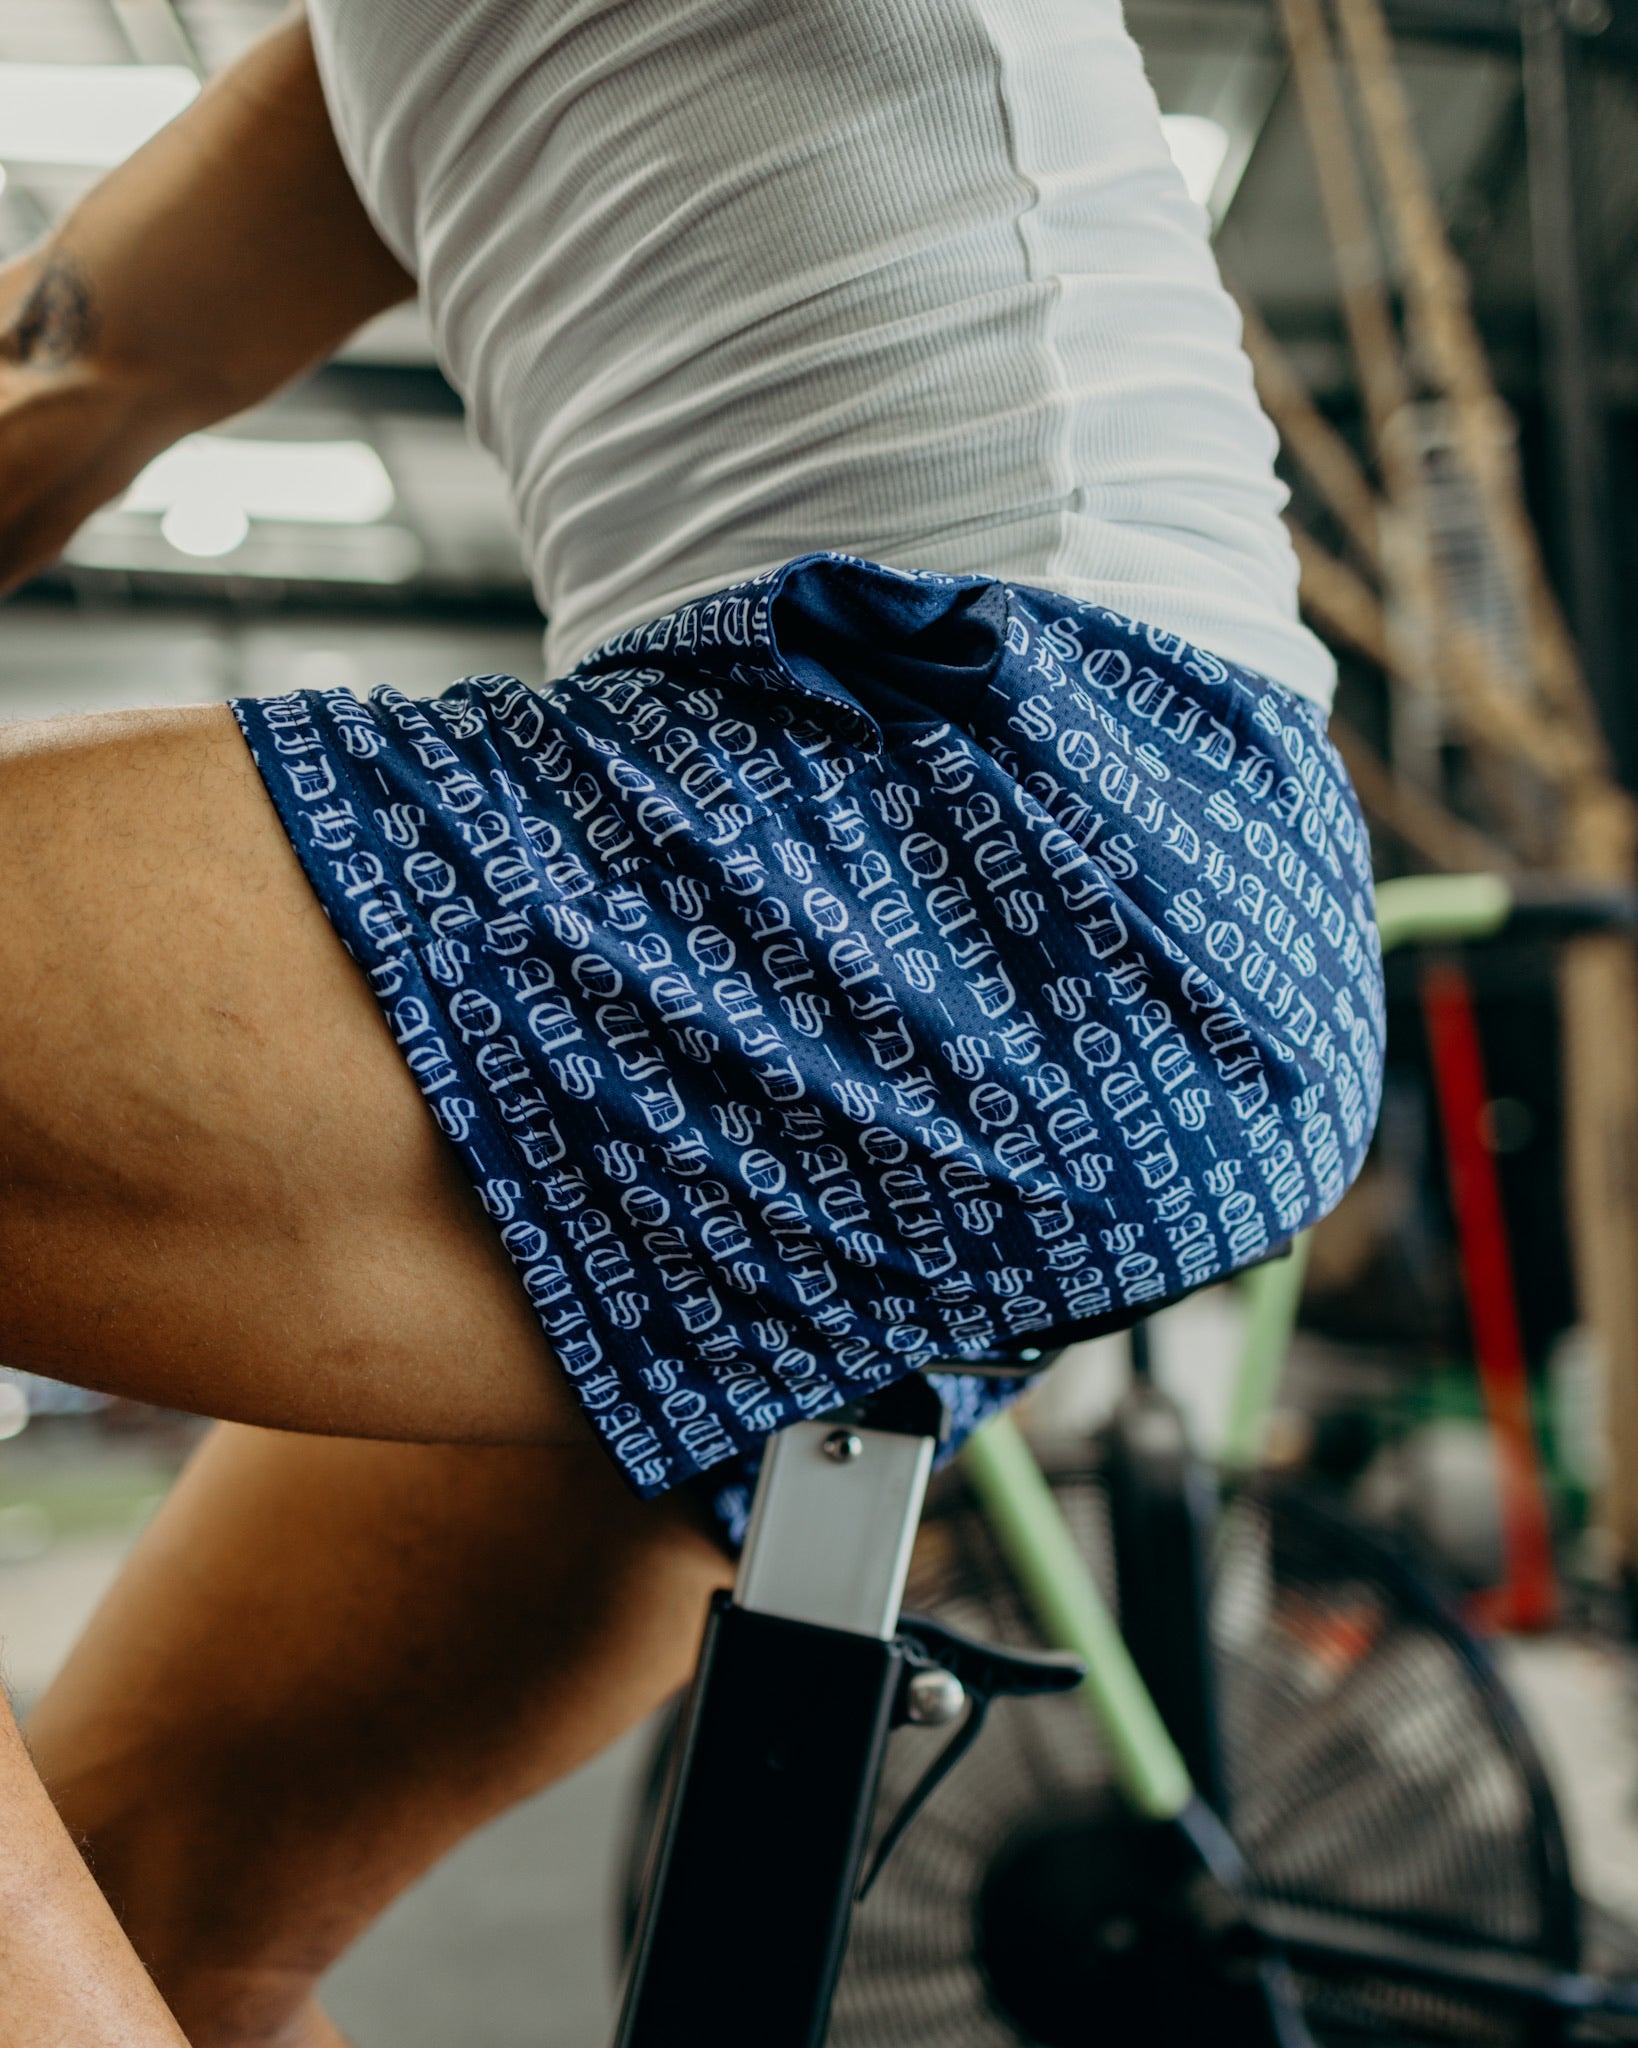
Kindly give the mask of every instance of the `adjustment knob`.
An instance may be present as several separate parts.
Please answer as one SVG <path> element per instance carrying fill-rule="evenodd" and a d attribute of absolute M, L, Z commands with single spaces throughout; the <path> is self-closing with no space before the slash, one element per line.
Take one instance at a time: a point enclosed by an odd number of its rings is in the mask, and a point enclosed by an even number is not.
<path fill-rule="evenodd" d="M 966 1692 L 959 1680 L 951 1673 L 941 1668 L 919 1670 L 910 1676 L 906 1689 L 906 1718 L 911 1724 L 927 1727 L 946 1727 L 959 1716 L 966 1703 Z"/>

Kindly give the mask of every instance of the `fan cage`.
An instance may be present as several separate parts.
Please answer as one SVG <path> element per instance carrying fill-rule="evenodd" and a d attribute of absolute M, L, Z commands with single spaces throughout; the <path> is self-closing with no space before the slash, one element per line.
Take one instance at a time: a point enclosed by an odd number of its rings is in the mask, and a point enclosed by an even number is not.
<path fill-rule="evenodd" d="M 1257 1486 L 1229 1502 L 1219 1523 L 1211 1616 L 1234 1833 L 1261 1889 L 1272 1898 L 1572 1966 L 1577 1956 L 1576 1904 L 1555 1808 L 1529 1737 L 1481 1649 L 1430 1585 L 1393 1549 L 1299 1488 Z M 832 2048 L 895 2048 L 921 2040 L 947 2048 L 1010 2048 L 1029 2039 L 991 2001 L 974 1953 L 973 1904 L 990 1860 L 1020 1823 L 1085 1803 L 1110 1786 L 1109 1760 L 1083 1700 L 998 1701 L 981 1740 L 918 1818 L 858 1913 L 828 2038 Z M 905 1603 L 976 1635 L 1025 1648 L 1042 1641 L 977 1506 L 954 1473 L 936 1488 L 919 1540 Z M 1400 2041 L 1502 2048 L 1542 2039 L 1543 2022 L 1477 1996 L 1330 1973 L 1300 1978 L 1309 2025 L 1324 2048 L 1390 2034 Z M 1112 1607 L 1117 1601 L 1108 1501 L 1099 1469 L 1087 1462 L 1048 1474 L 1069 1527 Z M 885 1825 L 941 1738 L 907 1730 L 893 1741 L 879 1812 Z"/>

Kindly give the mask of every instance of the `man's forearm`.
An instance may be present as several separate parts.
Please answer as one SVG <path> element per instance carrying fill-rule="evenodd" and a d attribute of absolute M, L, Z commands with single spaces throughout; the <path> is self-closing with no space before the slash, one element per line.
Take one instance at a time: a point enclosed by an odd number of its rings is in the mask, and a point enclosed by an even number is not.
<path fill-rule="evenodd" d="M 348 180 L 329 126 L 304 21 L 283 23 L 208 87 L 185 113 L 97 186 L 42 246 L 0 270 L 0 586 L 47 561 L 88 512 L 117 493 L 153 454 L 183 433 L 252 405 L 322 358 L 364 319 L 411 294 L 413 283 L 377 238 Z"/>

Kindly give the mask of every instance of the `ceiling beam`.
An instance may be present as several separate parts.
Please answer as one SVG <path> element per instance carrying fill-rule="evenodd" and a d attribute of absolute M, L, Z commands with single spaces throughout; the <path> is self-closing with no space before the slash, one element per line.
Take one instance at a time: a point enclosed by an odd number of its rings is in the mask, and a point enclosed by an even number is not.
<path fill-rule="evenodd" d="M 386 586 L 275 579 L 234 578 L 223 570 L 192 575 L 103 570 L 58 563 L 0 602 L 0 617 L 79 611 L 90 615 L 106 609 L 213 616 L 231 621 L 284 620 L 296 615 L 421 621 L 539 629 L 544 622 L 527 583 L 410 583 Z"/>
<path fill-rule="evenodd" d="M 1384 10 L 1392 33 L 1400 37 L 1519 49 L 1525 10 L 1520 0 L 1384 0 Z M 1589 52 L 1629 61 L 1638 54 L 1638 0 L 1559 0 L 1558 10 L 1567 31 Z"/>
<path fill-rule="evenodd" d="M 1523 12 L 1522 0 L 1384 0 L 1384 11 L 1395 39 L 1430 41 L 1517 52 L 1520 46 Z M 1638 60 L 1638 0 L 1559 0 L 1566 27 L 1591 58 L 1627 63 Z M 1214 15 L 1243 24 L 1271 16 L 1274 0 L 1131 0 L 1126 13 L 1134 34 L 1142 44 L 1148 22 L 1161 23 L 1169 17 L 1185 19 L 1194 26 L 1208 25 Z"/>

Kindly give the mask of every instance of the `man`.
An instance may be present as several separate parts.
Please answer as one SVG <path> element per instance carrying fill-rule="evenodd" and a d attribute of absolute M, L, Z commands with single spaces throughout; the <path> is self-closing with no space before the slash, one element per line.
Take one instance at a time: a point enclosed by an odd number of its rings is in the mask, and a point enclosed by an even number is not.
<path fill-rule="evenodd" d="M 1381 1012 L 1362 830 L 1320 725 L 1329 664 L 1298 623 L 1270 453 L 1228 307 L 1115 8 L 1037 0 L 595 5 L 333 1 L 276 29 L 0 280 L 0 574 L 23 577 L 163 446 L 274 391 L 420 282 L 448 368 L 511 475 L 550 629 L 550 692 L 479 677 L 430 707 L 335 695 L 11 728 L 0 734 L 0 1353 L 11 1363 L 220 1418 L 32 1723 L 38 1770 L 183 2032 L 199 2048 L 334 2043 L 312 1986 L 391 1896 L 478 1822 L 588 1757 L 682 1682 L 744 1498 L 743 1460 L 770 1429 L 944 1356 L 1106 1322 L 1240 1265 L 1335 1201 L 1363 1151 L 1378 1090 Z M 37 1800 L 27 1824 L 59 1916 L 38 1942 L 120 1965 Z M 0 1989 L 7 2038 L 62 2039 L 62 1998 L 25 1976 Z M 78 2039 L 169 2042 L 162 2016 L 87 1991 Z"/>
<path fill-rule="evenodd" d="M 7 2037 L 20 2048 L 56 2048 L 69 2041 L 95 2048 L 174 2048 L 184 2040 L 134 1955 L 39 1784 L 8 1714 L 0 1725 L 0 1803 L 6 1815 L 5 1847 L 0 1853 L 0 1970 L 4 1971 Z"/>

